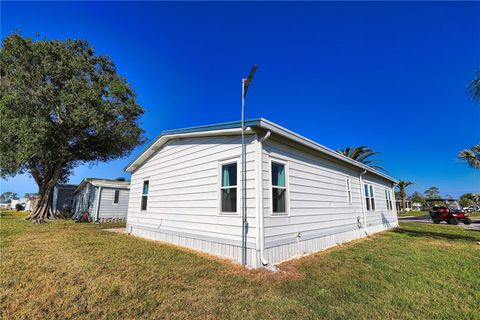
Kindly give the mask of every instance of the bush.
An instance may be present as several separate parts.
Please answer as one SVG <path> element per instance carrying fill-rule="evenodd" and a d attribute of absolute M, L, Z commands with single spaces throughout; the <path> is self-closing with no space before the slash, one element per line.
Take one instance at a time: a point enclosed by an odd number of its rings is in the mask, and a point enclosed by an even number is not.
<path fill-rule="evenodd" d="M 25 209 L 23 205 L 19 203 L 18 202 L 15 206 L 15 210 L 18 211 L 23 211 Z"/>

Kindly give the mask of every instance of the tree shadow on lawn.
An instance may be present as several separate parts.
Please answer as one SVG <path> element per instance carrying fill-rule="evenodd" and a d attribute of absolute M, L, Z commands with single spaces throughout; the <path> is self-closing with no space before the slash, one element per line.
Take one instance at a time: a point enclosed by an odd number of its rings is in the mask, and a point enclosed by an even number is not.
<path fill-rule="evenodd" d="M 402 228 L 398 228 L 392 232 L 403 234 L 414 237 L 426 237 L 435 239 L 448 240 L 452 240 L 471 241 L 476 242 L 480 241 L 480 230 L 468 230 L 474 232 L 475 232 L 475 236 L 470 236 L 458 234 L 454 234 L 446 232 L 423 231 L 419 230 L 413 230 Z"/>

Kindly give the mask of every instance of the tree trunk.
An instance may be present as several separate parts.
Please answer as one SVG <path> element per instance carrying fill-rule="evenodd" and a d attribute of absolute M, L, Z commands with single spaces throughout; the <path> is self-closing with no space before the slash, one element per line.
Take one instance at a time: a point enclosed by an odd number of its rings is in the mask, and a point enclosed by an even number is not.
<path fill-rule="evenodd" d="M 56 166 L 52 174 L 48 180 L 44 180 L 39 187 L 39 200 L 36 206 L 31 213 L 26 219 L 30 220 L 34 223 L 44 223 L 46 219 L 52 218 L 51 206 L 53 197 L 53 192 L 54 188 L 60 177 L 61 171 L 61 166 Z"/>
<path fill-rule="evenodd" d="M 406 196 L 405 192 L 401 192 L 402 207 L 402 211 L 405 211 L 406 209 Z"/>

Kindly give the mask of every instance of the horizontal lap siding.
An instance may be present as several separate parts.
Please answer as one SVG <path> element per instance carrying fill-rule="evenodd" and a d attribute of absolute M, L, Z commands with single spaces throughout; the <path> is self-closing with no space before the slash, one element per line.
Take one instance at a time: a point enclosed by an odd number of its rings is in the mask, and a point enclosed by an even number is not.
<path fill-rule="evenodd" d="M 102 188 L 100 203 L 99 214 L 99 219 L 117 218 L 121 219 L 125 219 L 127 214 L 128 208 L 129 194 L 129 190 L 122 189 L 106 188 Z M 116 190 L 119 190 L 119 199 L 118 203 L 114 204 L 114 196 Z"/>
<path fill-rule="evenodd" d="M 134 225 L 172 232 L 237 241 L 241 242 L 241 227 L 242 221 L 240 212 L 231 214 L 219 214 L 218 209 L 219 201 L 218 197 L 219 183 L 219 161 L 230 159 L 239 159 L 238 165 L 240 169 L 241 145 L 240 136 L 216 137 L 179 139 L 170 141 L 154 154 L 151 158 L 132 174 L 128 214 L 128 223 Z M 253 136 L 247 136 L 247 213 L 249 226 L 248 241 L 255 242 L 255 152 L 253 142 Z M 144 180 L 149 180 L 149 187 L 148 206 L 146 211 L 140 211 L 142 187 Z M 237 191 L 237 202 L 241 203 L 239 185 Z"/>
<path fill-rule="evenodd" d="M 372 184 L 374 188 L 375 204 L 375 211 L 366 211 L 367 223 L 367 227 L 369 228 L 381 226 L 398 226 L 398 221 L 396 213 L 394 210 L 387 210 L 386 199 L 385 194 L 385 190 L 390 190 L 392 201 L 393 209 L 395 209 L 395 203 L 393 191 L 390 185 L 387 183 L 368 174 L 363 177 L 363 182 L 368 184 Z"/>
<path fill-rule="evenodd" d="M 263 185 L 265 220 L 265 242 L 270 243 L 287 239 L 295 239 L 300 232 L 300 238 L 323 233 L 342 232 L 346 230 L 358 230 L 363 220 L 359 182 L 359 172 L 284 144 L 269 139 L 264 145 L 262 167 L 264 180 Z M 271 185 L 270 158 L 283 160 L 288 162 L 288 180 L 289 212 L 288 216 L 272 215 L 271 210 Z M 347 175 L 350 179 L 352 204 L 348 203 L 346 180 Z"/>

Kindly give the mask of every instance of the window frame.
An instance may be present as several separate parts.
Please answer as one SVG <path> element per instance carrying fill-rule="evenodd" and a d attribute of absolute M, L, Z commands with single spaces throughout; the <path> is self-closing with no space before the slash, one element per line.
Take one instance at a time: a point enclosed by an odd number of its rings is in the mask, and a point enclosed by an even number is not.
<path fill-rule="evenodd" d="M 231 158 L 225 159 L 218 161 L 218 165 L 217 174 L 218 175 L 217 182 L 217 214 L 223 216 L 227 215 L 228 216 L 239 216 L 241 213 L 241 177 L 240 158 L 238 157 Z M 222 189 L 230 189 L 233 188 L 237 188 L 236 212 L 222 211 Z M 235 163 L 237 167 L 237 179 L 236 186 L 226 187 L 222 187 L 222 167 L 226 165 L 230 165 Z"/>
<path fill-rule="evenodd" d="M 120 196 L 120 190 L 118 189 L 116 189 L 114 190 L 113 205 L 117 205 L 119 204 Z M 117 196 L 118 193 L 118 198 Z M 114 201 L 117 200 L 116 202 Z"/>
<path fill-rule="evenodd" d="M 377 211 L 376 209 L 375 190 L 373 184 L 367 183 L 364 182 L 363 190 L 362 191 L 364 194 L 366 209 L 368 211 Z M 365 192 L 365 186 L 367 186 L 368 196 L 367 195 Z M 368 203 L 369 201 L 370 207 L 369 209 Z"/>
<path fill-rule="evenodd" d="M 269 157 L 269 174 L 268 178 L 270 187 L 269 188 L 270 215 L 274 217 L 279 216 L 279 217 L 286 216 L 290 215 L 290 198 L 289 193 L 290 189 L 289 182 L 289 164 L 288 160 L 280 159 L 276 157 Z M 285 187 L 283 187 L 285 190 L 285 212 L 273 212 L 273 187 L 274 189 L 272 178 L 272 163 L 284 165 L 285 169 Z M 281 187 L 275 186 L 275 188 L 283 188 Z"/>
<path fill-rule="evenodd" d="M 140 180 L 142 181 L 141 188 L 141 193 L 140 210 L 141 212 L 145 212 L 148 211 L 148 202 L 150 187 L 150 179 L 148 178 L 147 178 Z M 148 182 L 148 190 L 146 194 L 145 195 L 144 190 L 145 182 Z M 147 201 L 145 208 L 144 210 L 143 207 L 143 197 L 145 197 L 146 195 Z"/>
<path fill-rule="evenodd" d="M 351 185 L 351 181 L 349 176 L 346 176 L 346 181 L 347 197 L 347 203 L 350 205 L 352 205 L 352 198 Z"/>
<path fill-rule="evenodd" d="M 385 195 L 386 199 L 387 211 L 393 211 L 393 205 L 391 195 L 391 191 L 389 189 L 385 189 Z"/>

